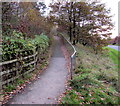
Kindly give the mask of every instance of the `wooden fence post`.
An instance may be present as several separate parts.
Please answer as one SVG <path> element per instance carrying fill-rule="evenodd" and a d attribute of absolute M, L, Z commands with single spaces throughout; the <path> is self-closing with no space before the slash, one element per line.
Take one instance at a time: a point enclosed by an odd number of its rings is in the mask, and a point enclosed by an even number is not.
<path fill-rule="evenodd" d="M 2 70 L 2 66 L 0 66 L 0 92 L 2 89 L 2 73 L 1 75 Z"/>
<path fill-rule="evenodd" d="M 36 68 L 36 57 L 38 56 L 34 55 L 34 68 Z M 36 52 L 36 48 L 33 53 L 35 54 Z"/>

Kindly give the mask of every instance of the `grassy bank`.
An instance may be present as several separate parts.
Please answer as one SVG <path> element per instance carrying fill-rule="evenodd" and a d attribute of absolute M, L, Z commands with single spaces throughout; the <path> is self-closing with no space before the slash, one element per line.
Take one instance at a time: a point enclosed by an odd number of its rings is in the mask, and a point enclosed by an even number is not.
<path fill-rule="evenodd" d="M 108 55 L 114 63 L 114 64 L 118 65 L 119 64 L 120 56 L 120 52 L 114 49 L 107 47 L 102 48 L 105 49 L 108 51 Z"/>
<path fill-rule="evenodd" d="M 69 87 L 65 94 L 65 95 L 62 99 L 62 103 L 65 104 L 118 104 L 118 99 L 119 95 L 117 91 L 118 72 L 118 71 L 115 65 L 111 60 L 109 57 L 108 51 L 105 50 L 103 53 L 95 55 L 91 48 L 85 47 L 81 45 L 77 45 L 76 50 L 77 48 L 77 66 L 73 80 L 71 80 L 67 83 L 69 83 Z"/>

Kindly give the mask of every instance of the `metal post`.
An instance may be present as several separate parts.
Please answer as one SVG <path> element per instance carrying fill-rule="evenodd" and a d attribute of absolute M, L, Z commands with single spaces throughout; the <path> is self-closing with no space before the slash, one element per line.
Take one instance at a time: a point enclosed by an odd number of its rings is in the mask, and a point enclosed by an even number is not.
<path fill-rule="evenodd" d="M 75 52 L 74 62 L 75 64 L 74 63 L 74 68 L 76 68 L 76 54 Z"/>
<path fill-rule="evenodd" d="M 71 61 L 70 68 L 70 73 L 71 75 L 70 76 L 72 81 L 73 71 L 73 69 L 75 69 L 76 62 L 75 64 L 76 61 L 75 60 L 76 50 L 74 46 L 73 46 L 69 40 L 67 40 L 61 33 L 63 41 L 66 41 L 68 45 L 69 44 L 73 50 L 73 53 L 70 57 L 70 63 Z M 67 46 L 67 45 L 66 44 L 66 46 Z M 73 59 L 74 59 L 74 60 L 73 61 Z M 73 62 L 74 62 L 74 63 L 73 64 Z"/>
<path fill-rule="evenodd" d="M 73 66 L 72 61 L 72 56 L 70 57 L 71 61 L 71 67 L 70 67 L 71 79 L 72 81 L 72 69 L 73 71 L 72 67 L 73 69 L 72 64 Z"/>

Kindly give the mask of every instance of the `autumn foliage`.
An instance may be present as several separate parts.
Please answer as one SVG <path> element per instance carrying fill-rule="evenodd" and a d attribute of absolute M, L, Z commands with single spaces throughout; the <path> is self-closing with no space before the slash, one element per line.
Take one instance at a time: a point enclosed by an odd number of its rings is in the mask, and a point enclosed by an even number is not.
<path fill-rule="evenodd" d="M 50 13 L 53 18 L 54 15 L 54 21 L 58 23 L 59 27 L 59 31 L 62 32 L 60 31 L 67 33 L 69 36 L 70 41 L 75 45 L 75 44 L 80 43 L 84 45 L 85 46 L 90 46 L 95 50 L 96 54 L 98 49 L 99 51 L 102 47 L 107 45 L 107 40 L 110 36 L 111 34 L 110 32 L 113 27 L 112 20 L 111 21 L 111 16 L 109 15 L 110 11 L 105 8 L 105 4 L 100 3 L 100 2 L 95 1 L 83 2 L 71 1 L 67 1 L 63 3 L 61 2 L 56 2 L 52 4 L 51 5 L 50 7 L 52 8 L 51 13 Z"/>
<path fill-rule="evenodd" d="M 23 33 L 24 34 L 24 38 L 30 37 L 34 37 L 35 34 L 40 34 L 44 32 L 44 33 L 49 34 L 51 30 L 52 22 L 51 24 L 48 20 L 48 18 L 46 18 L 43 14 L 45 11 L 46 7 L 44 3 L 40 2 L 39 3 L 35 2 L 2 2 L 2 23 L 3 35 L 9 36 L 13 36 L 12 35 L 13 30 L 19 31 Z"/>

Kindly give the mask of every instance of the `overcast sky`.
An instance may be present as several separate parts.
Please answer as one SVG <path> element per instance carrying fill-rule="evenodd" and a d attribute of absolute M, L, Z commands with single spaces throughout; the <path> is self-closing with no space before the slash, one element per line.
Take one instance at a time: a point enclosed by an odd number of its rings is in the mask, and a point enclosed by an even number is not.
<path fill-rule="evenodd" d="M 113 18 L 112 17 L 114 24 L 115 22 L 115 27 L 112 32 L 113 33 L 111 37 L 114 38 L 116 36 L 118 36 L 118 3 L 120 0 L 101 0 L 101 2 L 105 3 L 107 8 L 110 8 L 111 10 L 111 14 L 114 15 Z"/>
<path fill-rule="evenodd" d="M 111 37 L 114 38 L 116 36 L 118 36 L 118 3 L 120 0 L 101 0 L 101 2 L 106 4 L 106 8 L 110 8 L 111 10 L 111 15 L 114 15 L 112 19 L 115 24 L 115 27 L 112 32 L 113 33 Z M 45 5 L 46 3 L 47 7 L 52 0 L 42 0 L 45 1 Z M 41 1 L 41 0 L 40 0 L 40 1 Z"/>

